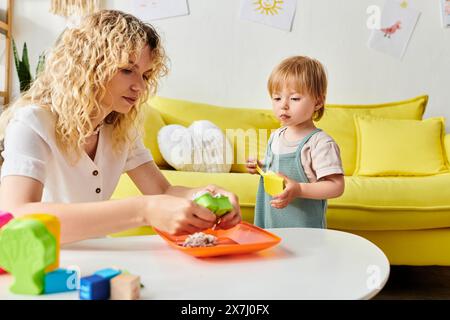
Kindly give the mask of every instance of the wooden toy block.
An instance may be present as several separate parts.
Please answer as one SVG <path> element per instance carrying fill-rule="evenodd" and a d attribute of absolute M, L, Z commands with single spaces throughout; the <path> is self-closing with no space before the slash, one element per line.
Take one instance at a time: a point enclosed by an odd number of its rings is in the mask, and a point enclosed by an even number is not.
<path fill-rule="evenodd" d="M 73 291 L 77 289 L 77 280 L 79 276 L 76 270 L 69 270 L 61 268 L 45 274 L 44 283 L 45 281 L 44 293 L 48 294 L 49 293 L 58 293 L 62 292 Z"/>
<path fill-rule="evenodd" d="M 44 224 L 50 233 L 55 237 L 56 243 L 56 257 L 55 262 L 46 268 L 45 271 L 47 273 L 55 270 L 59 268 L 60 260 L 60 224 L 59 219 L 55 216 L 48 214 L 35 213 L 37 214 L 28 214 L 21 217 L 20 219 L 32 219 L 37 220 Z"/>
<path fill-rule="evenodd" d="M 109 280 L 121 274 L 122 273 L 120 270 L 112 268 L 104 268 L 106 269 L 102 269 L 95 272 L 94 275 L 97 275 Z"/>
<path fill-rule="evenodd" d="M 8 272 L 14 276 L 14 282 L 10 288 L 11 292 L 19 294 L 41 294 L 44 289 L 44 284 L 45 268 L 54 262 L 56 255 L 56 241 L 52 234 L 48 231 L 44 224 L 36 220 L 14 219 L 0 230 L 0 265 Z"/>
<path fill-rule="evenodd" d="M 121 274 L 124 275 L 129 275 L 130 273 L 128 270 L 124 269 L 123 269 Z M 140 287 L 141 289 L 145 287 L 142 283 L 140 283 Z"/>
<path fill-rule="evenodd" d="M 81 300 L 105 300 L 109 299 L 110 295 L 110 280 L 102 277 L 98 275 L 94 275 L 90 276 L 81 278 L 80 283 L 80 289 L 79 296 Z"/>
<path fill-rule="evenodd" d="M 7 224 L 8 222 L 14 218 L 12 214 L 11 213 L 0 210 L 0 228 Z"/>
<path fill-rule="evenodd" d="M 13 219 L 13 215 L 11 213 L 0 210 L 0 228 L 7 224 L 9 221 Z M 1 268 L 0 269 L 0 275 L 2 274 L 6 274 L 6 271 Z"/>
<path fill-rule="evenodd" d="M 141 286 L 140 281 L 140 277 L 135 275 L 127 274 L 121 274 L 111 280 L 111 300 L 138 300 L 140 297 L 140 290 Z"/>

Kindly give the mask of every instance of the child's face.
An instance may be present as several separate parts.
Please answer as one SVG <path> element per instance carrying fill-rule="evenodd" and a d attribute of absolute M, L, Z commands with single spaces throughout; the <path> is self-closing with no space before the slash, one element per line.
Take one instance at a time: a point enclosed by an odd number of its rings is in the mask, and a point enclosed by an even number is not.
<path fill-rule="evenodd" d="M 147 88 L 147 79 L 151 66 L 151 53 L 149 48 L 147 45 L 141 52 L 140 56 L 136 58 L 136 57 L 131 56 L 129 65 L 120 69 L 106 85 L 106 93 L 101 103 L 107 109 L 107 113 L 114 111 L 124 114 L 130 111 L 136 104 L 141 96 Z"/>
<path fill-rule="evenodd" d="M 303 124 L 311 124 L 314 112 L 322 107 L 319 103 L 308 94 L 306 93 L 301 94 L 294 89 L 290 89 L 289 87 L 285 87 L 279 92 L 272 92 L 272 105 L 275 116 L 279 119 L 283 126 L 295 126 Z"/>

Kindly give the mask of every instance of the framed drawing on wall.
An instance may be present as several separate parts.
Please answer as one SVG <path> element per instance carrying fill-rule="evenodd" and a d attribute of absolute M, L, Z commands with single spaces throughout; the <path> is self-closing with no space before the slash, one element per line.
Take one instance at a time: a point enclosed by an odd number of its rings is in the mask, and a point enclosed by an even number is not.
<path fill-rule="evenodd" d="M 395 0 L 387 0 L 383 8 L 381 19 L 380 29 L 373 29 L 368 42 L 368 47 L 383 53 L 388 54 L 398 59 L 402 59 L 405 53 L 410 40 L 412 36 L 419 17 L 421 13 L 417 10 L 407 5 L 406 6 Z"/>
<path fill-rule="evenodd" d="M 10 100 L 11 88 L 11 79 L 10 75 L 11 71 L 11 38 L 12 30 L 11 32 L 12 22 L 12 0 L 0 0 L 0 107 L 8 104 Z"/>
<path fill-rule="evenodd" d="M 0 32 L 0 92 L 6 92 L 5 74 L 6 72 L 6 38 L 4 34 Z M 5 99 L 4 94 L 0 95 L 0 106 L 2 106 L 5 104 L 4 97 Z"/>
<path fill-rule="evenodd" d="M 126 10 L 135 15 L 144 21 L 150 21 L 167 18 L 189 15 L 189 9 L 187 0 L 173 0 L 169 1 L 165 0 L 135 0 L 131 2 L 131 5 L 126 4 L 131 7 Z"/>
<path fill-rule="evenodd" d="M 441 2 L 441 9 L 442 23 L 443 27 L 450 28 L 450 0 L 440 0 Z"/>

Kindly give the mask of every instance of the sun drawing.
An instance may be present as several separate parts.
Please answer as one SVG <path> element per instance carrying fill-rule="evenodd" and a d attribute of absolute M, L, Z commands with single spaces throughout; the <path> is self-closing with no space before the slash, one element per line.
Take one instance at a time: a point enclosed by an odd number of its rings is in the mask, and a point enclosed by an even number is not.
<path fill-rule="evenodd" d="M 282 5 L 284 1 L 280 0 L 258 0 L 254 2 L 257 7 L 255 10 L 262 14 L 271 15 L 277 15 L 279 12 L 279 10 L 282 10 Z"/>

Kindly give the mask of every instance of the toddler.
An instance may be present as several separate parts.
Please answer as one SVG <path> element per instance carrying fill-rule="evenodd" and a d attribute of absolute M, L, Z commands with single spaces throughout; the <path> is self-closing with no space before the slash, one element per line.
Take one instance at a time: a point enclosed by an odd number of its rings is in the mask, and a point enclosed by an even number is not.
<path fill-rule="evenodd" d="M 260 162 L 249 158 L 246 165 L 249 173 L 256 174 L 256 162 L 266 170 L 275 172 L 284 178 L 285 188 L 281 194 L 272 197 L 264 191 L 264 184 L 262 176 L 259 185 L 255 213 L 255 225 L 265 228 L 298 227 L 326 228 L 326 221 L 325 216 L 328 198 L 340 197 L 344 190 L 344 179 L 339 147 L 329 135 L 315 126 L 314 121 L 318 121 L 323 116 L 327 87 L 327 79 L 325 71 L 321 63 L 314 59 L 302 56 L 295 56 L 283 60 L 272 72 L 268 81 L 268 90 L 272 100 L 273 112 L 283 125 L 270 136 L 264 161 Z"/>

